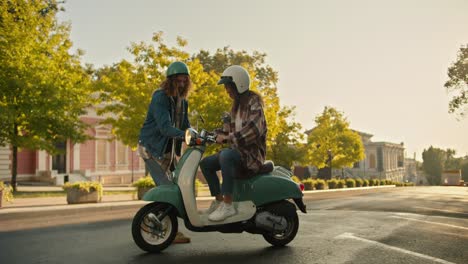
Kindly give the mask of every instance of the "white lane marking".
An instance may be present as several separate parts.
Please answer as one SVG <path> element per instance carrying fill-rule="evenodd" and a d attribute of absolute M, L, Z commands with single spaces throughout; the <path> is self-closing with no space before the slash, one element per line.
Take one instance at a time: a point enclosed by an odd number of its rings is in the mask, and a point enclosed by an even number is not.
<path fill-rule="evenodd" d="M 436 222 L 434 222 L 422 220 L 411 218 L 404 217 L 398 216 L 391 216 L 389 217 L 403 219 L 411 221 L 421 222 L 431 224 L 444 226 L 448 227 L 461 229 L 464 230 L 468 230 L 468 228 L 466 227 L 459 226 L 455 225 L 442 223 Z"/>
<path fill-rule="evenodd" d="M 440 263 L 449 264 L 454 264 L 454 263 L 441 259 L 422 254 L 415 252 L 388 245 L 375 241 L 362 238 L 356 236 L 352 233 L 343 233 L 343 234 L 336 236 L 335 239 L 350 239 L 357 240 L 363 242 L 364 242 L 378 246 L 396 251 L 414 256 L 425 259 Z"/>
<path fill-rule="evenodd" d="M 453 211 L 454 210 L 449 210 L 439 209 L 427 207 L 416 206 L 412 208 L 418 208 L 427 210 L 436 211 L 451 213 L 466 215 L 468 215 L 468 213 Z"/>

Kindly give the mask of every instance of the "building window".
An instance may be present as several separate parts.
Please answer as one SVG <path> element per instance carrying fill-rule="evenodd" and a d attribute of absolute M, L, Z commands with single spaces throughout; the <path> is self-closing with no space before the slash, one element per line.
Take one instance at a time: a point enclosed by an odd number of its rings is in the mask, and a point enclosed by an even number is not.
<path fill-rule="evenodd" d="M 125 168 L 128 164 L 128 149 L 126 145 L 119 141 L 116 141 L 116 162 L 118 167 L 124 165 Z"/>
<path fill-rule="evenodd" d="M 400 155 L 398 157 L 398 165 L 397 163 L 398 167 L 404 167 L 404 164 L 403 157 L 404 156 Z"/>
<path fill-rule="evenodd" d="M 97 141 L 96 139 L 96 164 L 98 169 L 107 169 L 108 162 L 107 147 L 107 140 L 102 139 L 98 139 Z"/>
<path fill-rule="evenodd" d="M 104 126 L 99 126 L 94 129 L 96 129 L 95 140 L 95 151 L 96 155 L 95 160 L 96 170 L 99 170 L 104 171 L 109 169 L 110 161 L 110 142 L 109 140 L 110 130 L 108 127 Z"/>
<path fill-rule="evenodd" d="M 376 167 L 376 158 L 374 154 L 370 154 L 369 159 L 369 168 L 371 169 L 375 169 Z"/>
<path fill-rule="evenodd" d="M 356 162 L 355 164 L 354 162 L 353 168 L 360 168 L 360 162 Z"/>

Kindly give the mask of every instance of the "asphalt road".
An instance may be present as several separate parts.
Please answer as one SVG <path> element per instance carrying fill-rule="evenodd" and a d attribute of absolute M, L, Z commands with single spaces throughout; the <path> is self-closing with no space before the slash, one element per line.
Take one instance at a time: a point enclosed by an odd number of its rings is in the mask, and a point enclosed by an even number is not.
<path fill-rule="evenodd" d="M 261 236 L 248 234 L 195 233 L 187 231 L 180 222 L 180 230 L 192 238 L 192 244 L 173 245 L 160 254 L 148 254 L 140 250 L 133 242 L 130 231 L 131 218 L 136 210 L 128 209 L 105 214 L 71 215 L 24 219 L 16 221 L 17 225 L 27 228 L 29 223 L 41 222 L 42 227 L 0 232 L 0 263 L 238 263 L 246 264 L 251 263 L 386 263 L 468 263 L 468 187 L 414 187 L 410 188 L 397 188 L 375 191 L 330 193 L 314 196 L 306 202 L 309 214 L 298 213 L 301 221 L 298 235 L 294 241 L 284 248 L 272 248 Z M 64 221 L 72 224 L 62 225 Z"/>

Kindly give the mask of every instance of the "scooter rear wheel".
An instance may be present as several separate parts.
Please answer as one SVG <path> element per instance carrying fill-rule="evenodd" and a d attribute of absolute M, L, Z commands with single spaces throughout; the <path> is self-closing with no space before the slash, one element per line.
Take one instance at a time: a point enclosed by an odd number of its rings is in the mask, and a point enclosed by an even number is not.
<path fill-rule="evenodd" d="M 138 211 L 133 219 L 132 226 L 132 234 L 134 241 L 142 250 L 153 253 L 157 253 L 168 247 L 173 241 L 176 235 L 178 228 L 178 224 L 176 215 L 172 209 L 164 218 L 160 216 L 172 205 L 156 202 L 146 205 Z"/>
<path fill-rule="evenodd" d="M 263 236 L 265 240 L 274 246 L 284 246 L 291 242 L 295 237 L 298 231 L 299 225 L 299 219 L 297 214 L 295 205 L 287 201 L 282 201 L 277 203 L 270 206 L 267 211 L 277 216 L 280 216 L 285 218 L 287 222 L 287 228 L 283 232 L 277 233 L 264 233 Z"/>

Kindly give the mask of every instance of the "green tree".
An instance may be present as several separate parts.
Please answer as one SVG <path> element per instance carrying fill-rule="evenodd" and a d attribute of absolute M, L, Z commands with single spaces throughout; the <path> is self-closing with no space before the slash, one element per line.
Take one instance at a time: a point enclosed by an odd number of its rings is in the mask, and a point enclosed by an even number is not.
<path fill-rule="evenodd" d="M 312 129 L 308 137 L 307 155 L 309 163 L 319 168 L 323 168 L 329 166 L 329 152 L 332 158 L 331 160 L 332 168 L 342 168 L 352 166 L 354 163 L 364 159 L 364 149 L 362 141 L 359 134 L 349 129 L 349 123 L 342 113 L 332 107 L 325 107 L 323 112 L 315 118 L 316 127 Z"/>
<path fill-rule="evenodd" d="M 210 87 L 214 87 L 216 77 L 211 76 L 205 73 L 201 64 L 196 60 L 190 60 L 188 53 L 182 50 L 188 44 L 185 40 L 178 38 L 176 47 L 170 47 L 165 44 L 162 31 L 153 34 L 152 43 L 132 43 L 128 50 L 134 58 L 131 62 L 123 60 L 111 66 L 106 66 L 97 70 L 95 86 L 100 95 L 101 104 L 97 113 L 106 117 L 102 123 L 112 125 L 112 133 L 125 144 L 132 147 L 136 147 L 141 126 L 144 122 L 149 104 L 153 93 L 165 79 L 165 68 L 174 61 L 185 61 L 189 67 L 194 88 L 189 98 L 190 106 L 189 111 L 197 110 L 202 112 L 204 105 L 192 106 L 193 97 L 206 99 L 217 94 L 211 92 L 206 97 L 202 87 L 211 82 Z M 192 119 L 198 118 L 194 115 Z M 214 126 L 209 123 L 209 127 Z"/>
<path fill-rule="evenodd" d="M 275 144 L 271 144 L 270 150 L 267 154 L 267 159 L 270 159 L 274 161 L 276 165 L 282 166 L 289 169 L 295 164 L 302 164 L 306 163 L 306 146 L 301 142 L 305 136 L 301 131 L 301 125 L 293 120 L 291 121 L 287 119 L 294 117 L 294 107 L 285 107 L 278 113 L 278 117 L 280 124 L 280 131 L 273 140 Z"/>
<path fill-rule="evenodd" d="M 463 160 L 463 158 L 455 158 L 456 152 L 454 149 L 447 149 L 445 151 L 446 159 L 445 157 L 444 168 L 446 170 L 457 170 L 461 168 L 461 164 Z"/>
<path fill-rule="evenodd" d="M 189 97 L 189 107 L 191 126 L 212 130 L 222 126 L 221 119 L 222 113 L 230 111 L 231 102 L 223 87 L 216 84 L 224 69 L 233 64 L 238 64 L 247 68 L 252 77 L 252 89 L 261 92 L 266 105 L 265 113 L 268 124 L 267 158 L 271 158 L 275 152 L 275 159 L 290 159 L 292 153 L 282 151 L 279 146 L 274 145 L 279 134 L 285 144 L 296 144 L 299 135 L 300 125 L 292 120 L 294 109 L 280 106 L 276 88 L 277 74 L 272 68 L 265 63 L 265 54 L 257 52 L 250 54 L 244 51 L 237 52 L 227 48 L 219 49 L 213 54 L 203 50 L 191 56 L 184 50 L 187 44 L 185 40 L 178 38 L 177 47 L 168 47 L 163 40 L 163 32 L 158 32 L 153 36 L 152 43 L 133 43 L 129 49 L 134 59 L 130 62 L 123 60 L 111 66 L 103 67 L 97 71 L 95 84 L 103 103 L 98 113 L 107 117 L 103 123 L 112 125 L 114 135 L 124 143 L 133 147 L 136 146 L 140 128 L 144 121 L 151 95 L 164 79 L 165 69 L 170 63 L 176 60 L 186 61 L 190 69 L 193 89 Z M 212 153 L 221 147 L 214 145 L 208 148 L 207 154 Z M 291 160 L 284 163 L 290 164 Z"/>
<path fill-rule="evenodd" d="M 429 184 L 434 185 L 440 185 L 442 172 L 444 169 L 445 162 L 447 157 L 446 153 L 443 149 L 437 148 L 431 146 L 426 150 L 425 148 L 422 154 L 423 162 L 422 166 Z"/>
<path fill-rule="evenodd" d="M 216 76 L 220 76 L 227 67 L 233 65 L 241 65 L 249 71 L 252 81 L 252 90 L 258 91 L 262 95 L 265 105 L 265 115 L 268 126 L 267 143 L 267 159 L 270 159 L 277 163 L 289 168 L 293 161 L 303 162 L 303 156 L 297 143 L 302 137 L 301 128 L 300 124 L 294 121 L 294 108 L 286 107 L 280 105 L 280 100 L 277 91 L 278 73 L 270 66 L 266 62 L 266 53 L 255 51 L 251 54 L 245 51 L 235 51 L 228 47 L 216 50 L 213 54 L 207 51 L 203 50 L 193 55 L 193 59 L 198 59 L 203 66 L 205 71 Z M 210 100 L 209 104 L 216 102 L 216 104 L 224 107 L 225 111 L 229 111 L 229 102 L 223 90 L 215 92 L 220 92 L 223 96 L 218 99 L 220 102 Z M 211 117 L 212 119 L 219 120 L 219 112 L 204 112 L 208 115 L 216 115 Z M 297 150 L 293 147 L 297 145 Z"/>
<path fill-rule="evenodd" d="M 85 125 L 79 118 L 89 104 L 89 76 L 80 64 L 80 51 L 76 54 L 70 54 L 72 43 L 69 38 L 70 25 L 57 22 L 56 14 L 62 10 L 56 0 L 16 1 L 0 1 L 0 127 L 0 145 L 11 144 L 13 153 L 11 183 L 16 190 L 17 162 L 18 148 L 37 149 L 47 150 L 50 154 L 56 152 L 55 144 L 70 139 L 74 142 L 80 142 L 86 139 L 85 132 Z"/>
<path fill-rule="evenodd" d="M 462 180 L 463 178 L 464 182 L 468 182 L 468 157 L 465 157 L 461 166 Z"/>
<path fill-rule="evenodd" d="M 450 66 L 448 70 L 448 74 L 449 80 L 445 84 L 447 91 L 454 93 L 453 97 L 449 103 L 449 113 L 458 113 L 462 116 L 465 114 L 466 106 L 468 102 L 468 45 L 464 45 L 466 46 L 462 46 L 458 52 L 457 60 Z"/>

